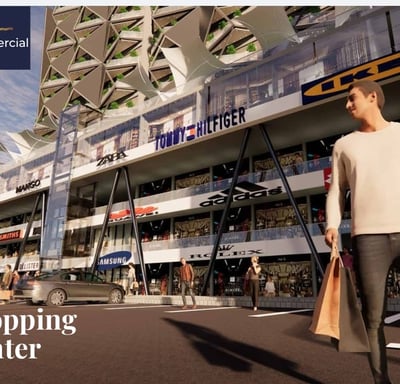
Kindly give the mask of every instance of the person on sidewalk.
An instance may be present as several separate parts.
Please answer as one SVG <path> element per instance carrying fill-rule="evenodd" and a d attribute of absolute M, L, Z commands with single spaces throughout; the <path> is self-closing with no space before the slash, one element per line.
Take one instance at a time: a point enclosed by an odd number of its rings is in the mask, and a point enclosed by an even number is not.
<path fill-rule="evenodd" d="M 136 278 L 135 267 L 133 263 L 131 261 L 128 265 L 128 280 L 126 292 L 127 296 L 133 295 L 132 294 L 132 289 L 134 289 L 133 283 L 136 282 Z"/>
<path fill-rule="evenodd" d="M 182 297 L 183 305 L 183 309 L 187 309 L 186 294 L 187 288 L 192 299 L 193 306 L 191 307 L 194 309 L 197 307 L 196 304 L 195 296 L 193 292 L 194 276 L 194 272 L 192 266 L 188 263 L 187 263 L 185 258 L 180 259 L 181 264 L 180 271 L 180 286 Z"/>
<path fill-rule="evenodd" d="M 325 240 L 329 246 L 337 244 L 339 235 L 338 229 L 342 220 L 346 191 L 350 189 L 351 201 L 352 241 L 353 261 L 362 307 L 363 318 L 367 329 L 371 351 L 368 354 L 369 365 L 375 384 L 390 384 L 387 361 L 384 321 L 386 314 L 386 283 L 388 272 L 392 266 L 400 257 L 400 168 L 397 163 L 400 139 L 400 124 L 386 120 L 381 113 L 385 100 L 382 88 L 378 83 L 368 80 L 359 80 L 349 85 L 346 108 L 353 119 L 358 120 L 360 124 L 358 129 L 337 140 L 333 147 L 331 183 L 326 202 L 327 225 Z"/>
<path fill-rule="evenodd" d="M 252 256 L 251 259 L 251 264 L 246 273 L 246 278 L 248 279 L 249 289 L 249 293 L 251 297 L 254 311 L 257 311 L 258 307 L 259 297 L 260 286 L 259 285 L 259 275 L 261 271 L 261 268 L 257 261 L 259 260 L 257 256 Z"/>
<path fill-rule="evenodd" d="M 13 276 L 11 266 L 10 264 L 6 264 L 4 268 L 4 274 L 1 283 L 1 290 L 8 292 L 11 296 L 11 290 L 10 292 Z M 9 297 L 9 298 L 2 301 L 0 304 L 5 304 L 9 302 L 10 300 L 10 296 L 7 296 Z"/>

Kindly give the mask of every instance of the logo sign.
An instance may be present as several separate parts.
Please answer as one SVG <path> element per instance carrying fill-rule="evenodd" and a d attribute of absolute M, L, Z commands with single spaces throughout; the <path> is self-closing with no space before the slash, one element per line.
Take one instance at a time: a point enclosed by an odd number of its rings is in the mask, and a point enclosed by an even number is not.
<path fill-rule="evenodd" d="M 247 181 L 243 181 L 236 184 L 233 193 L 233 201 L 240 201 L 258 198 L 261 197 L 265 197 L 269 195 L 275 195 L 283 193 L 281 186 L 271 189 L 269 189 Z M 208 197 L 206 201 L 201 202 L 199 205 L 203 207 L 208 207 L 208 206 L 224 204 L 226 203 L 229 193 L 229 188 L 219 192 L 218 194 Z"/>
<path fill-rule="evenodd" d="M 12 231 L 0 234 L 0 241 L 5 241 L 15 239 L 19 239 L 21 234 L 21 231 L 19 230 L 14 230 L 16 231 Z"/>
<path fill-rule="evenodd" d="M 321 79 L 318 79 L 309 83 L 303 84 L 301 88 L 303 105 L 329 97 L 334 96 L 347 91 L 349 85 L 355 81 L 365 79 L 376 81 L 385 79 L 400 74 L 400 53 L 396 53 L 369 62 Z"/>
<path fill-rule="evenodd" d="M 217 254 L 217 258 L 230 258 L 228 257 L 234 258 L 245 257 L 258 256 L 262 256 L 264 251 L 261 249 L 235 249 L 236 246 L 229 244 L 219 246 Z M 188 257 L 192 260 L 195 259 L 211 259 L 211 251 L 210 253 L 196 254 L 192 254 Z"/>
<path fill-rule="evenodd" d="M 191 125 L 176 128 L 172 131 L 160 134 L 155 137 L 155 147 L 156 151 L 177 145 L 182 143 L 191 141 L 197 138 L 203 137 L 210 134 L 242 124 L 246 122 L 246 111 L 244 107 L 239 107 L 238 109 L 234 108 L 231 111 L 216 115 L 210 116 L 203 120 Z"/>
<path fill-rule="evenodd" d="M 100 158 L 97 163 L 96 166 L 102 166 L 127 157 L 127 156 L 122 150 L 121 152 L 117 152 L 112 154 L 106 155 Z"/>
<path fill-rule="evenodd" d="M 98 271 L 99 270 L 107 270 L 115 268 L 120 266 L 126 264 L 131 257 L 131 252 L 129 251 L 117 251 L 105 255 L 99 258 L 97 266 Z"/>
<path fill-rule="evenodd" d="M 17 186 L 16 189 L 16 193 L 20 193 L 34 188 L 40 186 L 40 182 L 41 183 L 39 179 L 37 179 L 29 182 L 23 185 Z"/>
<path fill-rule="evenodd" d="M 110 213 L 109 217 L 109 221 L 111 222 L 122 221 L 129 219 L 131 216 L 131 212 L 129 209 L 125 209 L 123 210 L 122 210 Z M 142 217 L 154 215 L 158 214 L 158 208 L 153 206 L 147 206 L 143 207 L 139 207 L 135 208 L 135 214 L 137 218 Z"/>
<path fill-rule="evenodd" d="M 13 7 L 3 6 L 5 7 L 1 7 L 0 18 L 0 53 L 1 57 L 0 64 L 0 70 L 10 70 L 20 69 L 25 70 L 30 69 L 30 7 L 19 6 Z"/>

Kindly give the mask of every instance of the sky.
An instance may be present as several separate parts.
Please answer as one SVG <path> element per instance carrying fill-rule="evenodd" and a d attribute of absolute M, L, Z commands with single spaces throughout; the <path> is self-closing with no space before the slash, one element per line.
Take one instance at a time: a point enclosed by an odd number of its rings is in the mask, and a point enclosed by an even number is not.
<path fill-rule="evenodd" d="M 31 47 L 31 70 L 0 70 L 0 133 L 2 142 L 6 142 L 4 132 L 19 132 L 26 129 L 32 130 L 37 112 L 38 101 L 39 97 L 39 89 L 41 70 L 41 64 L 43 45 L 43 36 L 46 8 L 42 6 L 33 6 L 31 9 L 31 37 L 30 41 Z M 4 144 L 10 145 L 8 141 Z"/>

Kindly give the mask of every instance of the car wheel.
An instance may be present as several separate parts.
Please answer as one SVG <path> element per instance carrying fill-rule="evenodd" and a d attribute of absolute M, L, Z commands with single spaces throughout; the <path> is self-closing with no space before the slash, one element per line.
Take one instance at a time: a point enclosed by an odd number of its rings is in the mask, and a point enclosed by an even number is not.
<path fill-rule="evenodd" d="M 121 303 L 123 299 L 123 295 L 121 291 L 118 289 L 113 289 L 110 293 L 108 303 L 113 304 L 119 304 Z"/>
<path fill-rule="evenodd" d="M 49 306 L 60 306 L 64 304 L 66 297 L 66 296 L 65 292 L 61 289 L 53 289 L 49 294 L 46 303 Z"/>

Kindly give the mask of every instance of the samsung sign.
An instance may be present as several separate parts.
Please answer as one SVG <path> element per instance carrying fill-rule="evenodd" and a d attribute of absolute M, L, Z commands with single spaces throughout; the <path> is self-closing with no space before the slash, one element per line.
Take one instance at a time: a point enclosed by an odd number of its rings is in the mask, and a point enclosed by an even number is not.
<path fill-rule="evenodd" d="M 346 92 L 350 84 L 355 81 L 365 79 L 376 81 L 385 79 L 400 74 L 400 52 L 377 59 L 356 67 L 313 81 L 309 83 L 303 84 L 301 88 L 303 105 L 307 104 Z"/>
<path fill-rule="evenodd" d="M 98 271 L 99 270 L 107 270 L 115 268 L 123 265 L 127 263 L 131 257 L 131 252 L 129 251 L 117 251 L 105 255 L 99 258 L 97 266 Z"/>

